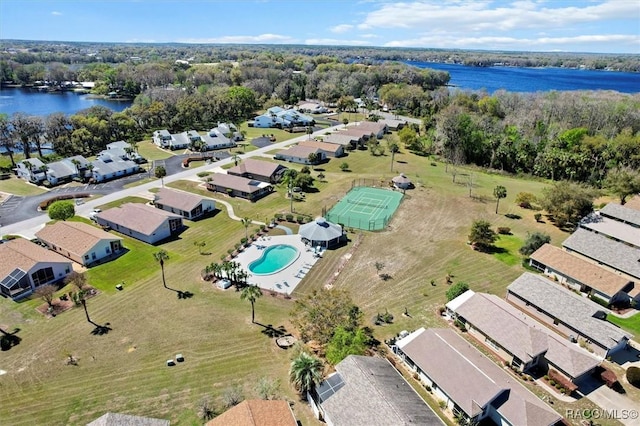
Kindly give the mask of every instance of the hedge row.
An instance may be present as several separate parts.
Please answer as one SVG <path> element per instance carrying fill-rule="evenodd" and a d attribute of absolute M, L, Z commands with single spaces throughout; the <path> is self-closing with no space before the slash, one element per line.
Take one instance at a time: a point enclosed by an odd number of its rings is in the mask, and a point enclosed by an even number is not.
<path fill-rule="evenodd" d="M 73 199 L 76 198 L 85 198 L 90 197 L 90 194 L 84 193 L 80 193 L 78 194 L 67 194 L 59 195 L 41 202 L 39 205 L 40 210 L 47 210 L 50 205 L 56 201 Z"/>

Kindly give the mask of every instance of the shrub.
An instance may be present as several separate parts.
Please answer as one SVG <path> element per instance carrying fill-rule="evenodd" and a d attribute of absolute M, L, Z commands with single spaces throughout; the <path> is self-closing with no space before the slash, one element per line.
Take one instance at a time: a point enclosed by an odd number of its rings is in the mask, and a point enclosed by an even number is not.
<path fill-rule="evenodd" d="M 248 239 L 246 237 L 242 237 L 240 241 L 241 241 L 241 245 L 242 243 L 243 245 L 247 243 Z"/>
<path fill-rule="evenodd" d="M 469 286 L 467 283 L 463 282 L 459 282 L 449 288 L 446 292 L 447 301 L 450 301 L 469 290 Z"/>
<path fill-rule="evenodd" d="M 304 223 L 304 216 L 300 215 L 298 215 L 297 218 L 296 217 L 298 223 Z"/>
<path fill-rule="evenodd" d="M 281 221 L 283 218 L 283 214 L 281 213 L 276 213 L 274 216 L 274 217 L 277 221 Z"/>
<path fill-rule="evenodd" d="M 530 255 L 533 253 L 545 244 L 550 243 L 551 237 L 547 234 L 540 232 L 534 232 L 528 234 L 523 246 L 519 249 L 519 253 L 526 256 Z"/>
<path fill-rule="evenodd" d="M 635 387 L 640 389 L 640 367 L 633 366 L 629 366 L 626 372 L 626 377 L 629 383 Z"/>
<path fill-rule="evenodd" d="M 540 213 L 535 213 L 534 216 L 534 220 L 535 218 L 536 222 L 540 222 L 541 218 L 542 218 L 542 214 Z"/>
<path fill-rule="evenodd" d="M 498 227 L 497 230 L 499 234 L 504 235 L 510 235 L 511 233 L 511 228 L 509 227 Z"/>
<path fill-rule="evenodd" d="M 516 195 L 516 197 L 515 202 L 522 208 L 529 209 L 536 200 L 536 199 L 535 195 L 527 192 L 521 192 Z"/>
<path fill-rule="evenodd" d="M 287 213 L 285 217 L 288 222 L 293 222 L 294 215 L 290 213 Z"/>

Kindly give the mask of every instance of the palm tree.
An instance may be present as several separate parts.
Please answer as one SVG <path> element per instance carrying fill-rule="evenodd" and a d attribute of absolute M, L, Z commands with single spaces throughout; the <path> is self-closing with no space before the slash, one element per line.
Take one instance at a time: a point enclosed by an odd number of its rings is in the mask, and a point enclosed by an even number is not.
<path fill-rule="evenodd" d="M 394 141 L 388 140 L 387 144 L 389 149 L 391 153 L 391 172 L 393 172 L 393 168 L 395 153 L 399 152 L 399 147 L 398 143 Z"/>
<path fill-rule="evenodd" d="M 246 218 L 241 219 L 242 225 L 244 226 L 245 230 L 245 237 L 248 241 L 248 228 L 251 224 L 252 222 L 250 218 L 248 217 L 244 217 Z"/>
<path fill-rule="evenodd" d="M 499 202 L 501 198 L 505 198 L 507 195 L 507 191 L 505 187 L 501 185 L 499 185 L 494 188 L 494 193 L 493 191 L 494 196 L 497 200 L 496 207 L 496 212 L 494 213 L 498 214 L 498 210 Z"/>
<path fill-rule="evenodd" d="M 241 300 L 247 300 L 251 303 L 252 313 L 252 323 L 255 323 L 255 313 L 254 306 L 255 302 L 258 298 L 262 296 L 262 292 L 260 288 L 256 285 L 250 285 L 243 288 L 240 296 Z"/>
<path fill-rule="evenodd" d="M 306 396 L 307 392 L 311 391 L 316 385 L 320 383 L 323 377 L 323 369 L 324 367 L 320 359 L 305 352 L 301 352 L 290 364 L 289 375 L 290 381 L 301 394 Z"/>
<path fill-rule="evenodd" d="M 76 173 L 79 177 L 80 171 L 80 164 L 81 164 L 79 160 L 75 159 L 71 159 L 71 162 L 74 166 L 76 170 Z"/>
<path fill-rule="evenodd" d="M 235 152 L 232 156 L 232 160 L 234 161 L 234 165 L 237 166 L 240 160 L 240 156 L 236 153 Z"/>
<path fill-rule="evenodd" d="M 0 146 L 5 148 L 6 152 L 9 156 L 13 168 L 17 167 L 16 166 L 13 149 L 15 148 L 15 142 L 13 138 L 12 132 L 11 125 L 6 114 L 2 113 L 0 116 Z"/>
<path fill-rule="evenodd" d="M 313 127 L 309 126 L 307 126 L 306 132 L 308 136 L 309 141 L 311 138 L 312 133 L 313 135 Z"/>
<path fill-rule="evenodd" d="M 168 289 L 166 285 L 165 275 L 164 270 L 164 265 L 165 261 L 169 259 L 169 257 L 168 253 L 164 250 L 161 250 L 153 254 L 156 261 L 160 264 L 162 273 L 162 276 L 163 286 Z"/>
<path fill-rule="evenodd" d="M 82 305 L 83 306 L 86 318 L 89 323 L 94 324 L 89 315 L 88 312 L 86 300 L 86 290 L 79 290 L 77 294 L 78 299 Z"/>
<path fill-rule="evenodd" d="M 44 175 L 44 180 L 48 180 L 48 167 L 47 165 L 43 165 L 38 168 L 38 171 L 42 172 Z"/>

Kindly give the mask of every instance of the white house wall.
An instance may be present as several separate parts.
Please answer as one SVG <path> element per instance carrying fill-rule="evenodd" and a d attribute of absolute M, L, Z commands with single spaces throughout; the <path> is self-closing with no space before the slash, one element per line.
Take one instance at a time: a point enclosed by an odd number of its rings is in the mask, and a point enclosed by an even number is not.
<path fill-rule="evenodd" d="M 72 268 L 72 264 L 70 260 L 69 262 L 39 262 L 32 268 L 28 272 L 29 281 L 32 287 L 32 292 L 37 288 L 34 283 L 32 278 L 32 274 L 39 270 L 51 267 L 54 277 L 54 279 L 46 283 L 41 283 L 40 286 L 44 285 L 63 279 L 67 274 L 71 272 Z"/>

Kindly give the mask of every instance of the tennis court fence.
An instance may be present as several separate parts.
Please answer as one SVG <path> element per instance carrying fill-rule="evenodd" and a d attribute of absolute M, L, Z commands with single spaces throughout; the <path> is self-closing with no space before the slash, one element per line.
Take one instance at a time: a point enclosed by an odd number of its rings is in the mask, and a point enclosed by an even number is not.
<path fill-rule="evenodd" d="M 360 229 L 373 231 L 377 230 L 381 230 L 385 228 L 389 221 L 389 216 L 387 216 L 373 220 L 365 219 L 352 218 L 347 215 L 342 215 L 331 213 L 327 213 L 329 214 L 325 214 L 325 218 L 329 221 L 338 224 L 342 225 L 344 227 L 351 227 Z"/>

